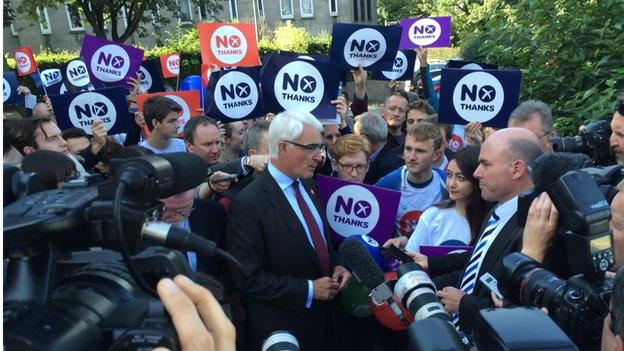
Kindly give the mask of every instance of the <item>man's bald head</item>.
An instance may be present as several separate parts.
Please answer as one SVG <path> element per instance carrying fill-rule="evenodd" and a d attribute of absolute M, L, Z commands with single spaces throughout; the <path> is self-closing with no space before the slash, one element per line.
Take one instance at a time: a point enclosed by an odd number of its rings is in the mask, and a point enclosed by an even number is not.
<path fill-rule="evenodd" d="M 610 223 L 613 233 L 615 253 L 615 265 L 609 270 L 613 271 L 617 271 L 620 267 L 624 267 L 624 192 L 620 191 L 613 199 L 611 205 L 612 218 Z"/>
<path fill-rule="evenodd" d="M 537 137 L 531 132 L 522 128 L 507 128 L 495 132 L 484 141 L 479 157 L 479 165 L 473 175 L 479 180 L 483 198 L 488 201 L 505 202 L 533 185 L 530 176 L 528 165 L 536 158 L 542 154 Z"/>

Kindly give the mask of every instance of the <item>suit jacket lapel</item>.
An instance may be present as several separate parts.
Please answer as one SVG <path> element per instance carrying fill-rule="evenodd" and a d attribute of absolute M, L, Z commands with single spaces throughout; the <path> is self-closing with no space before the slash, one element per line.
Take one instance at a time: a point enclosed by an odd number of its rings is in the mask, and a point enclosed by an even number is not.
<path fill-rule="evenodd" d="M 504 253 L 509 253 L 508 247 L 514 243 L 518 229 L 516 215 L 514 214 L 505 224 L 505 225 L 501 230 L 488 250 L 480 269 L 480 274 L 490 271 L 497 262 L 500 262 Z"/>
<path fill-rule="evenodd" d="M 308 255 L 321 271 L 321 267 L 316 252 L 313 248 L 308 239 L 302 224 L 285 196 L 275 180 L 273 178 L 267 170 L 260 175 L 262 180 L 265 193 L 267 193 L 267 198 L 274 207 L 277 214 L 282 217 L 289 228 L 291 232 L 290 235 L 294 236 L 299 243 L 301 244 Z"/>

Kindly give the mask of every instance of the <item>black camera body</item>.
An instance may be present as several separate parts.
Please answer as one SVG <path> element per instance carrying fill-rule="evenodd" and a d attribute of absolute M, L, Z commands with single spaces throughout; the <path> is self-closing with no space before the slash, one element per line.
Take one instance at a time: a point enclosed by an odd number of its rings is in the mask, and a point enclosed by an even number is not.
<path fill-rule="evenodd" d="M 602 327 L 602 322 L 608 311 L 608 305 L 612 289 L 607 280 L 591 281 L 582 275 L 575 275 L 566 281 L 559 278 L 552 273 L 540 267 L 538 263 L 529 257 L 519 253 L 512 253 L 504 258 L 505 278 L 501 283 L 504 296 L 516 304 L 535 307 L 547 307 L 550 316 L 569 337 L 578 345 L 585 345 L 600 338 Z"/>
<path fill-rule="evenodd" d="M 101 182 L 95 178 L 79 179 L 66 182 L 61 189 L 42 192 L 20 198 L 4 208 L 4 343 L 10 350 L 140 350 L 163 346 L 173 350 L 180 349 L 174 328 L 160 301 L 155 297 L 154 288 L 160 279 L 180 274 L 195 277 L 184 253 L 157 246 L 146 247 L 141 240 L 146 222 L 157 221 L 162 209 L 162 203 L 156 200 L 176 194 L 200 184 L 207 171 L 207 165 L 196 155 L 182 153 L 129 159 L 112 167 L 112 180 Z"/>
<path fill-rule="evenodd" d="M 562 152 L 581 153 L 585 154 L 591 158 L 596 166 L 606 166 L 614 164 L 614 158 L 611 152 L 609 139 L 611 134 L 611 129 L 609 123 L 604 120 L 589 123 L 578 135 L 569 137 L 553 137 L 549 139 L 553 145 L 553 151 L 558 152 Z"/>

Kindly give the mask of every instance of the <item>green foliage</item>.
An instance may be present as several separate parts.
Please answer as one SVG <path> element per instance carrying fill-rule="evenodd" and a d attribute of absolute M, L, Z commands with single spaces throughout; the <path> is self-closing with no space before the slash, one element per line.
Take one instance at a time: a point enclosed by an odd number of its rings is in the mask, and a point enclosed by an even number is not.
<path fill-rule="evenodd" d="M 478 51 L 488 63 L 498 64 L 502 68 L 520 68 L 523 73 L 521 99 L 540 99 L 552 107 L 556 127 L 564 134 L 575 133 L 579 125 L 595 120 L 610 119 L 618 95 L 624 94 L 624 51 L 621 46 L 624 41 L 624 2 L 615 0 L 593 0 L 581 2 L 572 2 L 564 0 L 520 0 L 515 4 L 490 12 L 485 28 L 475 34 L 483 41 Z"/>
<path fill-rule="evenodd" d="M 328 54 L 331 44 L 331 35 L 324 33 L 313 37 L 303 28 L 293 26 L 289 21 L 283 25 L 278 27 L 272 32 L 263 29 L 258 43 L 260 56 L 281 51 L 291 51 L 303 53 L 311 53 Z M 161 55 L 180 52 L 182 56 L 181 77 L 200 73 L 201 63 L 198 33 L 196 28 L 177 28 L 172 32 L 167 33 L 167 39 L 164 46 L 149 48 L 142 47 L 145 51 L 144 58 L 158 60 Z M 78 57 L 78 52 L 53 52 L 47 49 L 40 49 L 39 53 L 35 55 L 35 59 L 40 69 L 57 68 L 71 59 Z M 9 54 L 5 54 L 5 60 L 9 69 L 15 70 L 16 66 L 14 59 Z M 19 77 L 20 83 L 27 86 L 34 91 L 34 84 L 29 77 Z M 175 78 L 165 79 L 166 83 L 173 86 L 177 83 Z"/>

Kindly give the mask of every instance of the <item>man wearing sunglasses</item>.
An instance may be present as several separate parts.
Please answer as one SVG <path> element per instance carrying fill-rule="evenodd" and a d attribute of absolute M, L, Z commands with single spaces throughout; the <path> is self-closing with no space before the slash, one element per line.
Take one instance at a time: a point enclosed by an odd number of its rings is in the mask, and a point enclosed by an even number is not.
<path fill-rule="evenodd" d="M 260 350 L 263 340 L 276 330 L 287 330 L 296 337 L 302 350 L 333 350 L 336 344 L 333 328 L 334 297 L 349 283 L 350 273 L 339 263 L 339 258 L 329 239 L 329 229 L 324 208 L 315 184 L 311 179 L 325 149 L 322 134 L 323 127 L 315 117 L 308 113 L 286 111 L 277 115 L 271 122 L 268 133 L 270 162 L 265 171 L 257 177 L 233 199 L 228 212 L 227 248 L 243 265 L 248 275 L 245 293 L 247 302 L 247 333 L 249 350 Z"/>
<path fill-rule="evenodd" d="M 614 114 L 611 123 L 611 127 L 612 133 L 610 137 L 610 144 L 611 148 L 616 160 L 617 164 L 624 165 L 624 97 L 620 97 L 617 105 L 614 111 Z"/>

